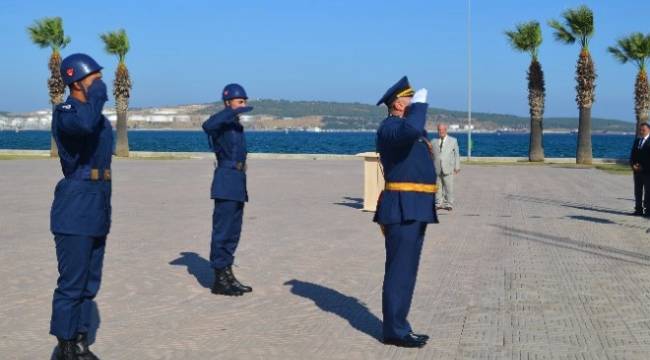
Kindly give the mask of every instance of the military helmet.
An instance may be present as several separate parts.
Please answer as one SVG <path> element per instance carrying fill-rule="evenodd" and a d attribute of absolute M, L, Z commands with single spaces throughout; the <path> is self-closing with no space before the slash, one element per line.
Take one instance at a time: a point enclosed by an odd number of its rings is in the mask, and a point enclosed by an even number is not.
<path fill-rule="evenodd" d="M 91 74 L 102 70 L 103 68 L 91 57 L 85 54 L 79 53 L 67 56 L 62 62 L 60 69 L 61 75 L 65 84 L 67 86 L 82 79 Z"/>
<path fill-rule="evenodd" d="M 222 93 L 222 100 L 224 101 L 231 100 L 237 98 L 249 99 L 246 93 L 246 92 L 242 86 L 238 84 L 234 83 L 225 86 Z"/>

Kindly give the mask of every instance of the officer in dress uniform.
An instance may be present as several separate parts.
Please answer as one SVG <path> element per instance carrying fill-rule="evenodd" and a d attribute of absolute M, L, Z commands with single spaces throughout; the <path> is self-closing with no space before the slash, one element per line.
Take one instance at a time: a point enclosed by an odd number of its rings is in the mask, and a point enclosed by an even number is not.
<path fill-rule="evenodd" d="M 240 122 L 239 115 L 254 109 L 247 105 L 247 95 L 243 87 L 237 84 L 229 84 L 223 89 L 222 98 L 224 105 L 224 109 L 208 118 L 202 126 L 208 137 L 210 145 L 217 159 L 211 189 L 211 197 L 214 201 L 213 222 L 210 256 L 210 262 L 215 274 L 215 280 L 211 290 L 215 294 L 238 296 L 252 291 L 252 287 L 241 284 L 233 274 L 232 267 L 234 260 L 234 255 L 240 239 L 242 224 L 244 205 L 248 200 L 246 184 L 246 164 L 247 150 L 243 127 Z"/>
<path fill-rule="evenodd" d="M 101 79 L 101 66 L 89 56 L 84 54 L 73 54 L 62 60 L 61 73 L 64 83 L 69 87 L 70 95 L 65 102 L 57 105 L 53 112 L 52 133 L 58 147 L 63 176 L 56 186 L 51 211 L 51 230 L 55 239 L 59 276 L 54 294 L 50 333 L 58 338 L 57 359 L 71 360 L 76 359 L 98 359 L 88 348 L 87 335 L 92 317 L 93 301 L 100 287 L 106 238 L 111 224 L 111 160 L 113 149 L 113 136 L 111 124 L 102 114 L 103 107 L 108 98 L 106 85 Z"/>
<path fill-rule="evenodd" d="M 384 343 L 404 347 L 423 347 L 429 338 L 427 335 L 414 333 L 407 320 L 415 285 L 420 255 L 427 224 L 438 222 L 435 207 L 436 177 L 431 145 L 425 130 L 426 115 L 428 107 L 426 102 L 427 90 L 423 89 L 414 92 L 409 83 L 407 77 L 403 77 L 384 94 L 376 105 L 386 104 L 389 114 L 377 130 L 377 145 L 386 185 L 381 194 L 374 219 L 382 228 L 385 238 L 386 258 L 382 297 L 383 327 Z"/>

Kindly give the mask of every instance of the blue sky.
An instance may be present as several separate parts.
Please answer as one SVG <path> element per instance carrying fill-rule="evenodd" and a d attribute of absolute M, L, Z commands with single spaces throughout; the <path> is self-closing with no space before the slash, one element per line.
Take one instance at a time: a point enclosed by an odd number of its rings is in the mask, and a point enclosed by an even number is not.
<path fill-rule="evenodd" d="M 254 98 L 375 103 L 387 87 L 406 73 L 415 87 L 428 87 L 431 106 L 462 110 L 466 108 L 467 51 L 466 2 L 461 0 L 386 1 L 352 0 L 252 0 L 241 2 L 211 1 L 140 1 L 68 2 L 3 0 L 0 16 L 0 39 L 5 50 L 0 60 L 0 110 L 25 111 L 47 107 L 46 77 L 49 51 L 31 44 L 25 29 L 36 19 L 47 16 L 63 16 L 66 34 L 72 37 L 72 42 L 62 53 L 87 52 L 105 66 L 105 79 L 112 80 L 117 59 L 104 53 L 98 33 L 125 27 L 131 39 L 132 49 L 126 58 L 133 80 L 132 106 L 158 106 L 216 101 L 223 86 L 229 82 L 241 82 Z M 511 50 L 502 32 L 520 22 L 535 19 L 543 23 L 544 39 L 540 54 L 547 81 L 547 116 L 575 116 L 577 112 L 574 100 L 574 70 L 579 48 L 556 43 L 545 21 L 559 16 L 563 10 L 585 3 L 595 11 L 596 32 L 591 48 L 599 76 L 594 116 L 633 120 L 633 86 L 636 69 L 632 64 L 620 65 L 605 50 L 620 37 L 634 31 L 650 32 L 650 0 L 558 1 L 473 0 L 474 110 L 479 111 L 528 115 L 525 73 L 529 62 L 528 56 Z"/>

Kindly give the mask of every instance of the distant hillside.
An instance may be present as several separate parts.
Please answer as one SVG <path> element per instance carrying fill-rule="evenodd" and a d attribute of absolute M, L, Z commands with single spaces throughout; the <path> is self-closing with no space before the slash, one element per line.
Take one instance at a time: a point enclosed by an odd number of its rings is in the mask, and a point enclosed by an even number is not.
<path fill-rule="evenodd" d="M 386 116 L 386 107 L 379 107 L 367 104 L 310 101 L 264 100 L 251 100 L 251 105 L 255 107 L 253 115 L 266 115 L 278 118 L 296 118 L 321 116 L 323 129 L 375 129 Z M 517 130 L 526 130 L 529 125 L 529 118 L 511 115 L 475 112 L 472 117 L 473 123 L 477 129 L 488 130 L 508 129 Z M 427 116 L 431 126 L 437 122 L 463 125 L 467 123 L 467 116 L 466 112 L 435 108 L 430 108 Z M 592 118 L 593 131 L 627 132 L 634 131 L 634 123 L 619 120 L 598 118 Z M 544 128 L 550 130 L 572 130 L 578 128 L 578 122 L 577 118 L 544 118 Z M 211 103 L 196 112 L 198 114 L 207 115 L 222 109 L 221 103 Z"/>
<path fill-rule="evenodd" d="M 260 130 L 281 130 L 285 129 L 302 130 L 314 129 L 337 130 L 374 130 L 386 116 L 386 108 L 367 104 L 314 101 L 258 100 L 250 100 L 255 109 L 244 118 L 246 128 Z M 130 108 L 128 127 L 144 129 L 200 129 L 201 123 L 210 115 L 220 110 L 224 106 L 219 102 L 214 103 L 152 108 Z M 511 131 L 527 131 L 529 124 L 529 118 L 511 115 L 475 112 L 472 118 L 472 123 L 477 130 L 494 131 L 498 130 Z M 0 129 L 49 129 L 51 117 L 49 110 L 43 110 L 29 113 L 12 113 L 0 112 Z M 462 111 L 455 111 L 437 108 L 429 108 L 427 128 L 433 129 L 436 123 L 443 122 L 453 126 L 452 131 L 462 129 L 467 124 L 466 113 Z M 634 132 L 634 123 L 610 119 L 593 118 L 592 127 L 595 132 Z M 578 118 L 545 118 L 544 129 L 549 130 L 566 131 L 578 129 Z M 112 121 L 117 120 L 114 108 L 104 108 L 104 113 Z"/>

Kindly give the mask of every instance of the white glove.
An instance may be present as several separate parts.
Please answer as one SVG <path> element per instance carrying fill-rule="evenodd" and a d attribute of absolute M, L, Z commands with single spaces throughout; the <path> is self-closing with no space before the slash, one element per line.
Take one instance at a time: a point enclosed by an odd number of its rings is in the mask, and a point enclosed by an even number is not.
<path fill-rule="evenodd" d="M 427 101 L 427 97 L 428 93 L 427 89 L 423 88 L 416 91 L 412 98 L 411 103 L 426 103 Z"/>

